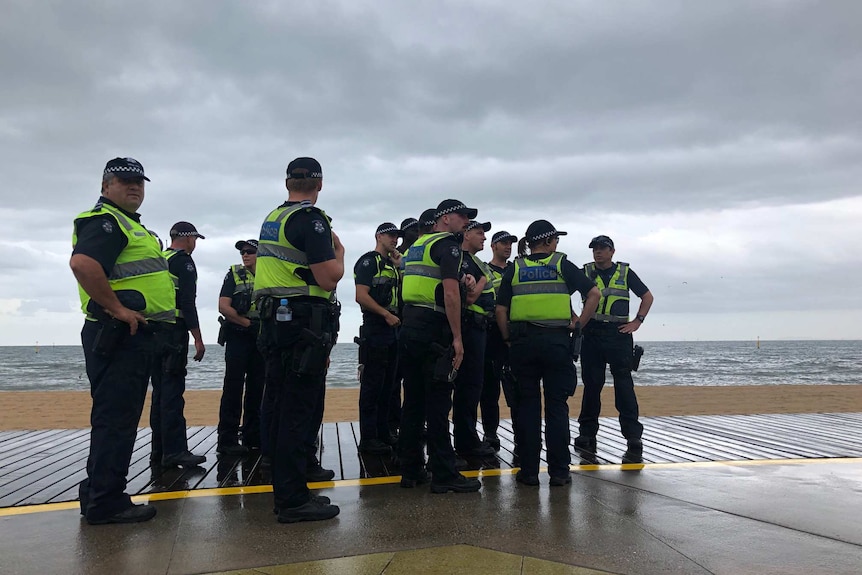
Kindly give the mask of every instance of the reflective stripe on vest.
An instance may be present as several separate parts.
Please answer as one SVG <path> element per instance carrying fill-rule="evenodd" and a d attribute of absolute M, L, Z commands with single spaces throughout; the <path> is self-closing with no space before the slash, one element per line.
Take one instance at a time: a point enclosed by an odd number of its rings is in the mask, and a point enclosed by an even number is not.
<path fill-rule="evenodd" d="M 492 268 L 491 268 L 489 264 L 488 269 L 491 274 L 492 278 L 493 287 L 495 291 L 495 295 L 499 290 L 499 288 L 502 282 L 503 274 Z"/>
<path fill-rule="evenodd" d="M 240 264 L 235 264 L 231 266 L 231 271 L 235 285 L 233 293 L 234 296 L 247 294 L 251 301 L 249 311 L 242 316 L 251 319 L 258 319 L 260 316 L 255 303 L 252 298 L 254 290 L 255 277 L 253 273 Z M 244 271 L 244 275 L 245 279 L 240 275 L 240 271 Z"/>
<path fill-rule="evenodd" d="M 167 264 L 157 238 L 139 223 L 134 221 L 117 208 L 109 204 L 100 202 L 92 209 L 80 214 L 75 218 L 73 234 L 73 248 L 77 243 L 77 235 L 78 223 L 88 218 L 110 215 L 127 238 L 127 245 L 119 255 L 107 279 L 112 291 L 136 291 L 144 297 L 145 309 L 137 310 L 146 318 L 153 321 L 171 323 L 175 322 L 175 289 L 169 273 Z M 93 317 L 86 311 L 91 298 L 79 284 L 78 288 L 82 311 L 89 317 Z"/>
<path fill-rule="evenodd" d="M 436 300 L 437 289 L 442 283 L 440 266 L 431 259 L 431 247 L 444 238 L 455 236 L 447 232 L 436 232 L 421 236 L 408 250 L 403 259 L 405 268 L 402 286 L 402 297 L 405 304 L 423 307 L 445 314 L 445 306 Z"/>
<path fill-rule="evenodd" d="M 170 272 L 170 276 L 174 285 L 175 291 L 175 314 L 177 318 L 184 318 L 184 315 L 183 311 L 179 309 L 178 305 L 179 287 L 179 277 Z M 163 252 L 165 260 L 169 263 L 170 259 L 180 252 L 169 248 Z"/>
<path fill-rule="evenodd" d="M 562 263 L 565 256 L 559 252 L 555 252 L 537 261 L 519 257 L 514 260 L 514 273 L 512 281 L 512 297 L 509 313 L 511 322 L 528 322 L 548 327 L 565 327 L 570 324 L 572 315 L 570 294 L 562 273 Z"/>
<path fill-rule="evenodd" d="M 299 274 L 299 270 L 305 270 L 304 274 L 311 274 L 306 253 L 298 249 L 287 241 L 284 233 L 290 218 L 301 210 L 315 211 L 326 217 L 325 213 L 308 202 L 303 202 L 294 205 L 277 208 L 269 214 L 262 225 L 257 254 L 254 300 L 267 296 L 278 298 L 287 298 L 301 296 L 310 296 L 330 300 L 332 294 L 316 285 L 309 285 Z"/>
<path fill-rule="evenodd" d="M 492 272 L 488 266 L 474 255 L 467 253 L 471 257 L 478 267 L 486 279 L 486 284 L 482 292 L 475 302 L 467 307 L 469 311 L 492 318 L 494 312 L 494 304 L 496 297 L 496 293 L 494 287 Z"/>
<path fill-rule="evenodd" d="M 627 280 L 629 264 L 624 262 L 618 262 L 615 272 L 611 277 L 608 287 L 604 285 L 604 281 L 598 273 L 594 262 L 584 264 L 584 271 L 588 278 L 596 282 L 597 287 L 602 295 L 597 308 L 597 312 L 593 315 L 593 319 L 604 322 L 621 323 L 626 323 L 630 320 L 628 315 L 630 298 Z M 617 302 L 623 302 L 622 307 L 617 306 L 620 311 L 625 311 L 625 315 L 610 313 Z"/>

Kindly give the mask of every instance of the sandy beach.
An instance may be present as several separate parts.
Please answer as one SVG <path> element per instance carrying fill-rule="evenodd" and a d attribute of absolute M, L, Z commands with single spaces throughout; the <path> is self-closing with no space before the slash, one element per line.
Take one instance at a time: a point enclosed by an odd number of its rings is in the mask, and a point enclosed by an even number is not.
<path fill-rule="evenodd" d="M 862 385 L 779 385 L 769 386 L 698 387 L 692 386 L 641 387 L 637 390 L 642 416 L 726 414 L 862 412 Z M 23 391 L 19 392 L 0 392 L 0 430 L 67 429 L 89 427 L 90 400 L 88 392 L 72 391 Z M 216 390 L 190 390 L 185 393 L 187 425 L 216 425 L 221 392 Z M 325 421 L 357 421 L 358 389 L 327 389 Z M 608 388 L 603 394 L 604 402 L 602 416 L 615 416 L 612 389 Z M 581 386 L 569 402 L 571 415 L 576 416 L 580 404 Z M 140 426 L 148 426 L 149 395 Z M 508 410 L 501 400 L 503 418 L 509 418 Z"/>

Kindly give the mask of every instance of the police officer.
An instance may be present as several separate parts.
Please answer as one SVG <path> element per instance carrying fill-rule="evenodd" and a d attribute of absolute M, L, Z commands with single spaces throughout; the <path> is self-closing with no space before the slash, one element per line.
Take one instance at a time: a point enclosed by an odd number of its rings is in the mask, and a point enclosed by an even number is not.
<path fill-rule="evenodd" d="M 430 208 L 423 211 L 418 221 L 418 232 L 420 237 L 423 235 L 433 233 L 437 221 L 436 216 L 437 208 Z"/>
<path fill-rule="evenodd" d="M 166 341 L 161 351 L 160 360 L 153 369 L 152 380 L 153 389 L 150 416 L 152 435 L 151 461 L 159 462 L 166 467 L 182 466 L 192 467 L 207 461 L 205 456 L 192 454 L 188 449 L 184 411 L 185 378 L 187 374 L 189 332 L 193 337 L 195 349 L 194 361 L 201 361 L 205 352 L 196 307 L 196 292 L 197 272 L 191 256 L 198 238 L 205 239 L 190 222 L 178 222 L 170 229 L 171 245 L 164 253 L 176 290 L 176 322 L 166 335 Z"/>
<path fill-rule="evenodd" d="M 92 399 L 90 443 L 86 478 L 79 486 L 81 512 L 90 524 L 129 523 L 149 520 L 157 513 L 153 505 L 134 505 L 125 490 L 129 465 L 157 347 L 154 331 L 175 322 L 175 296 L 173 283 L 157 237 L 141 225 L 138 211 L 144 199 L 146 177 L 142 165 L 134 158 L 114 158 L 105 164 L 100 199 L 93 208 L 78 215 L 74 221 L 73 248 L 70 266 L 77 281 L 85 320 L 81 336 Z"/>
<path fill-rule="evenodd" d="M 469 220 L 476 217 L 477 211 L 454 199 L 447 199 L 439 204 L 436 211 L 435 233 L 422 235 L 406 253 L 403 286 L 404 314 L 399 348 L 400 358 L 404 363 L 404 398 L 399 446 L 399 456 L 402 474 L 401 487 L 411 488 L 429 481 L 425 466 L 421 439 L 423 422 L 427 422 L 427 435 L 431 488 L 433 493 L 478 491 L 482 484 L 476 479 L 469 479 L 457 472 L 455 457 L 448 429 L 448 414 L 452 406 L 452 382 L 465 354 L 461 331 L 461 299 L 459 279 L 462 258 L 461 241 L 457 234 L 463 231 Z M 475 289 L 475 282 L 465 281 L 466 289 Z"/>
<path fill-rule="evenodd" d="M 497 452 L 500 448 L 500 440 L 497 434 L 500 417 L 499 401 L 500 397 L 502 367 L 507 361 L 508 349 L 503 340 L 494 317 L 488 325 L 484 363 L 484 373 L 480 403 L 482 423 L 484 434 L 483 443 L 490 446 Z M 506 269 L 510 264 L 508 260 L 511 256 L 512 244 L 517 241 L 517 237 L 505 231 L 501 231 L 494 234 L 491 242 L 492 258 L 487 267 L 491 275 L 495 298 Z M 514 391 L 507 384 L 503 391 L 514 422 L 516 406 L 512 400 Z"/>
<path fill-rule="evenodd" d="M 261 445 L 260 409 L 264 384 L 264 360 L 257 346 L 257 337 L 260 330 L 260 316 L 253 299 L 258 243 L 256 239 L 238 240 L 234 246 L 240 252 L 242 263 L 232 265 L 224 279 L 218 302 L 225 350 L 225 373 L 219 415 L 217 452 L 226 455 L 242 455 Z M 242 445 L 239 440 L 241 417 L 242 421 Z"/>
<path fill-rule="evenodd" d="M 398 310 L 401 256 L 395 246 L 402 233 L 394 224 L 386 222 L 378 226 L 375 234 L 376 242 L 375 249 L 364 254 L 359 258 L 354 268 L 356 294 L 355 298 L 362 311 L 363 324 L 360 328 L 359 362 L 361 366 L 359 403 L 360 435 L 359 452 L 381 455 L 390 454 L 392 441 L 389 425 L 389 406 L 395 381 L 397 357 L 396 330 L 400 323 Z"/>
<path fill-rule="evenodd" d="M 464 343 L 464 358 L 454 383 L 453 406 L 453 430 L 455 451 L 461 456 L 493 456 L 496 451 L 492 446 L 481 441 L 476 430 L 477 412 L 483 384 L 487 325 L 493 316 L 495 299 L 491 272 L 476 254 L 484 248 L 485 233 L 491 229 L 491 223 L 470 221 L 465 229 L 462 244 L 462 276 L 475 279 L 475 288 L 465 294 L 465 308 L 462 313 L 462 336 Z"/>
<path fill-rule="evenodd" d="M 430 208 L 423 211 L 419 219 L 407 218 L 402 223 L 402 227 L 405 231 L 405 235 L 398 250 L 403 256 L 420 236 L 432 232 L 436 222 L 435 218 L 436 208 Z M 401 417 L 401 394 L 404 379 L 403 370 L 403 363 L 400 359 L 400 351 L 396 371 L 396 380 L 390 402 L 390 433 L 394 444 L 398 437 Z M 403 299 L 401 295 L 402 291 L 399 287 L 399 308 L 403 311 Z M 403 283 L 404 262 L 402 257 L 401 266 L 401 280 Z"/>
<path fill-rule="evenodd" d="M 264 355 L 266 367 L 264 402 L 273 405 L 273 422 L 263 430 L 271 433 L 273 494 L 279 522 L 286 523 L 331 519 L 341 511 L 327 497 L 311 494 L 306 482 L 332 480 L 335 472 L 322 468 L 315 455 L 314 446 L 322 420 L 325 389 L 325 376 L 331 350 L 337 335 L 337 307 L 333 302 L 333 293 L 344 272 L 344 248 L 336 234 L 331 230 L 329 217 L 315 205 L 322 187 L 322 168 L 314 158 L 299 157 L 288 164 L 285 184 L 288 191 L 288 200 L 270 213 L 262 225 L 259 243 L 254 297 L 261 315 L 261 332 L 259 344 Z"/>
<path fill-rule="evenodd" d="M 581 358 L 584 392 L 579 419 L 579 435 L 575 441 L 575 450 L 587 462 L 596 462 L 597 436 L 601 406 L 601 392 L 605 382 L 606 366 L 609 364 L 614 383 L 615 404 L 618 411 L 621 430 L 627 442 L 627 448 L 623 456 L 623 463 L 639 463 L 643 462 L 642 425 L 638 420 L 639 410 L 631 373 L 633 357 L 633 334 L 642 325 L 654 300 L 651 292 L 627 263 L 612 261 L 615 250 L 613 240 L 604 234 L 591 239 L 589 246 L 593 251 L 593 261 L 584 265 L 585 274 L 595 282 L 602 296 L 595 314 L 585 330 Z M 642 300 L 634 320 L 629 321 L 630 290 Z"/>
<path fill-rule="evenodd" d="M 419 237 L 419 221 L 415 218 L 410 217 L 403 220 L 400 227 L 401 234 L 401 243 L 398 245 L 397 250 L 402 256 Z"/>
<path fill-rule="evenodd" d="M 511 368 L 517 383 L 520 469 L 515 478 L 524 485 L 537 485 L 541 444 L 541 399 L 540 380 L 544 388 L 545 434 L 550 485 L 561 486 L 571 483 L 569 446 L 570 440 L 567 398 L 575 394 L 576 374 L 571 352 L 571 332 L 579 321 L 588 321 L 595 309 L 600 297 L 599 291 L 577 266 L 568 261 L 564 253 L 556 251 L 560 236 L 567 233 L 556 230 L 546 219 L 531 223 L 519 244 L 519 256 L 504 274 L 497 299 L 496 316 L 503 339 L 511 344 L 510 355 Z M 570 297 L 576 290 L 585 296 L 584 310 L 580 318 L 572 310 Z M 525 244 L 529 246 L 530 256 L 526 255 Z"/>

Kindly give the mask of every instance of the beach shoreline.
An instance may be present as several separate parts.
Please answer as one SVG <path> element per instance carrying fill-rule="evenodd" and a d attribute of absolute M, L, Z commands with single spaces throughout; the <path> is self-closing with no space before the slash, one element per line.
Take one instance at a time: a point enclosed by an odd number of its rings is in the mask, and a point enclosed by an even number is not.
<path fill-rule="evenodd" d="M 636 387 L 642 416 L 715 415 L 734 415 L 772 413 L 817 413 L 862 412 L 862 385 L 764 385 L 710 387 L 698 386 L 654 386 Z M 90 399 L 89 393 L 84 391 L 0 391 L 0 431 L 50 429 L 76 429 L 89 427 Z M 185 394 L 187 425 L 217 425 L 221 390 L 187 390 Z M 327 388 L 324 421 L 358 421 L 358 388 Z M 616 417 L 612 387 L 608 386 L 603 395 L 602 416 Z M 571 417 L 576 418 L 579 410 L 582 389 L 579 385 L 576 394 L 569 401 Z M 148 426 L 150 396 L 148 394 L 140 425 L 144 427 Z M 501 397 L 501 417 L 509 419 L 509 411 Z"/>

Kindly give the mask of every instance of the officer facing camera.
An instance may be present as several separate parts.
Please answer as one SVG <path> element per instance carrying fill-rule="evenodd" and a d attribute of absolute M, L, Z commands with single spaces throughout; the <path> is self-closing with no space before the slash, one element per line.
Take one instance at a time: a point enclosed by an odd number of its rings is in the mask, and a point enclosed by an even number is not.
<path fill-rule="evenodd" d="M 609 364 L 614 383 L 615 404 L 619 412 L 619 420 L 622 433 L 628 443 L 622 463 L 639 463 L 643 462 L 642 425 L 638 420 L 639 410 L 631 372 L 637 369 L 635 354 L 638 348 L 633 347 L 633 334 L 644 322 L 654 299 L 648 288 L 626 262 L 612 262 L 615 251 L 613 240 L 604 234 L 592 239 L 589 245 L 593 252 L 593 261 L 584 265 L 584 272 L 597 286 L 601 292 L 601 298 L 596 312 L 584 331 L 581 361 L 584 391 L 579 419 L 580 434 L 575 441 L 575 450 L 588 462 L 596 462 L 598 422 L 601 409 L 601 392 L 605 383 L 606 369 Z M 630 290 L 642 300 L 635 316 L 630 322 L 629 316 Z"/>
<path fill-rule="evenodd" d="M 260 408 L 264 384 L 264 359 L 257 346 L 257 341 L 260 328 L 260 315 L 253 299 L 257 261 L 258 239 L 238 240 L 234 247 L 239 251 L 242 263 L 232 265 L 225 276 L 218 303 L 222 327 L 221 332 L 225 347 L 225 373 L 219 415 L 217 452 L 226 455 L 242 455 L 261 446 Z"/>

